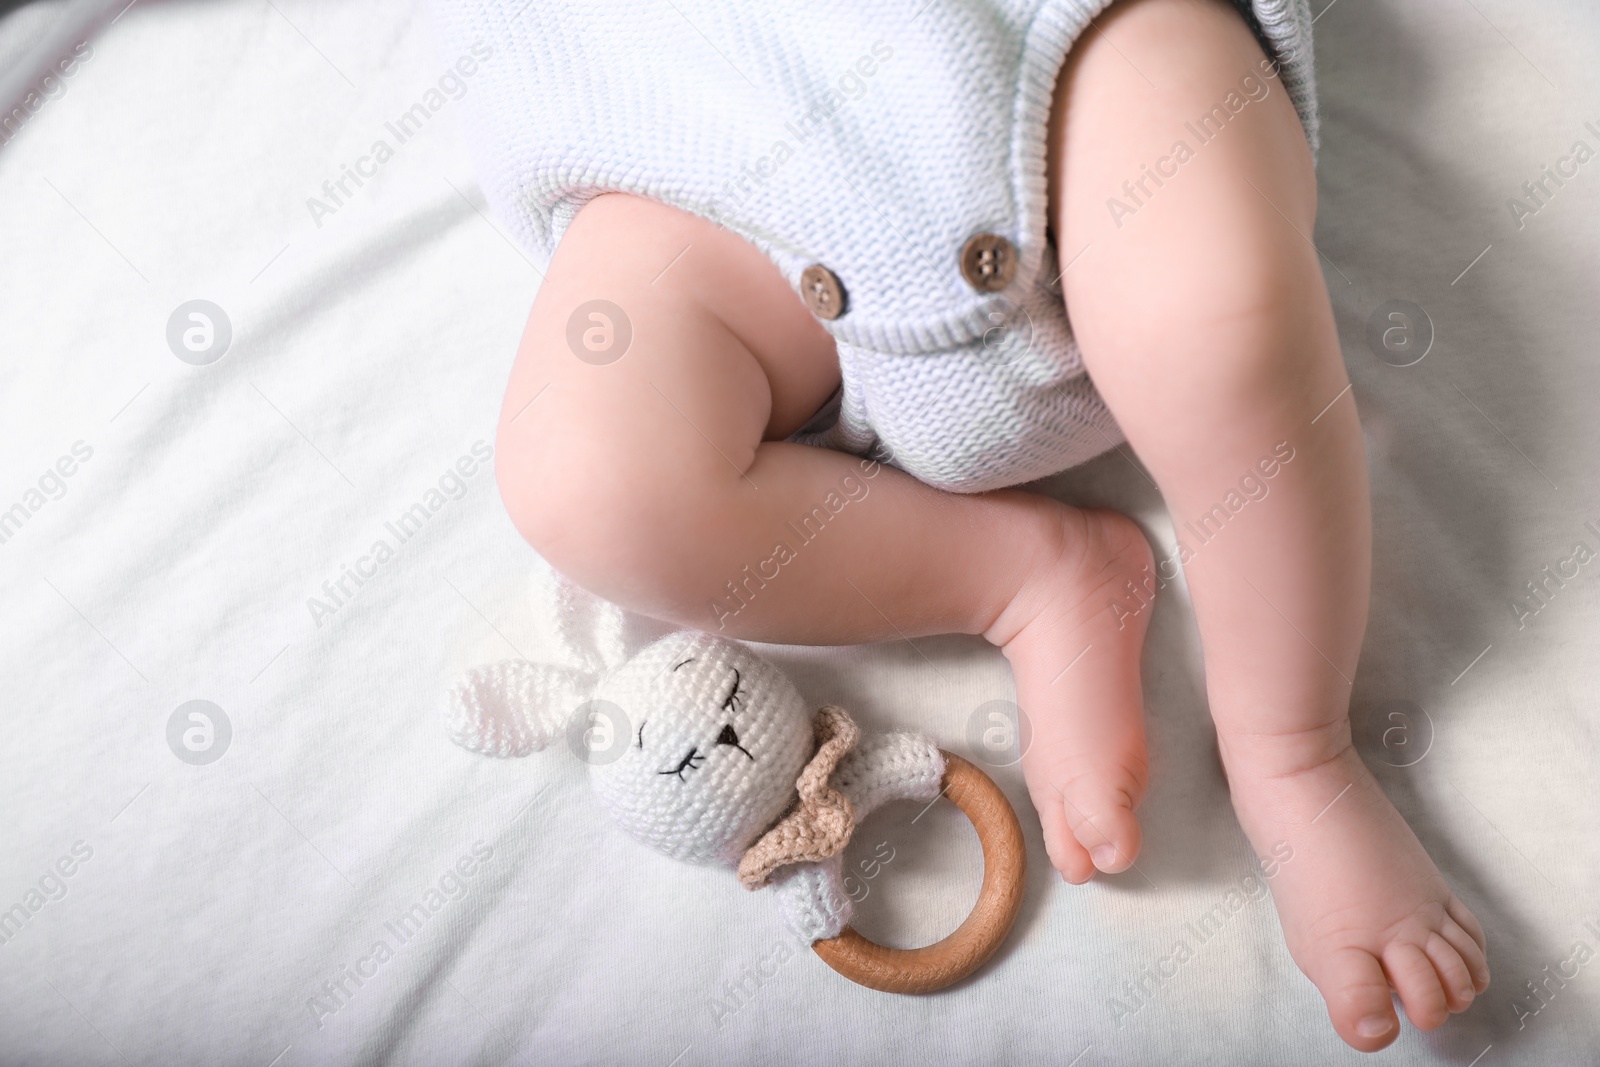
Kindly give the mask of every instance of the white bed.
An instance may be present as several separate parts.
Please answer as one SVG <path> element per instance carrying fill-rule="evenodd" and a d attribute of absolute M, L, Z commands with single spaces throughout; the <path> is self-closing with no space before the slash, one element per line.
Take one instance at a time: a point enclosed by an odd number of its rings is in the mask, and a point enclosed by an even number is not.
<path fill-rule="evenodd" d="M 1353 1061 L 1284 949 L 1269 900 L 1246 903 L 1133 1013 L 1111 1003 L 1250 870 L 1214 756 L 1192 617 L 1180 588 L 1158 606 L 1145 666 L 1155 773 L 1139 870 L 1074 889 L 1052 878 L 1016 770 L 995 772 L 1023 816 L 1032 865 L 1023 917 L 995 961 L 957 989 L 918 1000 L 852 987 L 809 953 L 780 951 L 776 909 L 722 872 L 683 867 L 634 845 L 604 824 L 571 758 L 487 761 L 452 748 L 436 719 L 443 687 L 465 663 L 541 648 L 526 596 L 535 560 L 504 517 L 481 454 L 538 273 L 485 215 L 448 99 L 381 164 L 359 161 L 446 71 L 422 12 L 374 1 L 144 2 L 121 15 L 0 152 L 0 626 L 0 683 L 11 724 L 0 793 L 0 1061 L 6 1064 L 619 1063 L 1335 1063 Z M 1600 151 L 1600 18 L 1584 0 L 1334 0 L 1316 22 L 1323 108 L 1321 249 L 1371 454 L 1378 558 L 1372 621 L 1354 697 L 1370 757 L 1395 800 L 1488 931 L 1495 984 L 1471 1011 L 1430 1036 L 1409 1029 L 1377 1060 L 1401 1064 L 1600 1063 L 1600 965 L 1583 966 L 1541 1006 L 1524 984 L 1600 942 L 1595 791 L 1600 565 L 1586 564 L 1520 621 L 1510 605 L 1581 541 L 1599 549 L 1596 299 L 1600 293 L 1600 159 L 1588 162 L 1520 221 L 1506 202 L 1581 139 Z M 943 638 L 862 648 L 770 650 L 814 701 L 843 703 L 871 727 L 920 727 L 959 752 L 974 708 L 1013 693 L 1004 660 L 977 640 Z M 977 844 L 945 802 L 919 821 L 895 808 L 865 825 L 851 858 L 894 848 L 861 907 L 861 929 L 893 944 L 925 943 L 956 924 L 979 883 Z M 1051 481 L 1053 493 L 1130 509 L 1167 546 L 1173 532 L 1132 460 L 1115 454 Z M 1436 337 L 1421 363 L 1392 367 L 1365 343 L 1367 318 L 1390 299 L 1425 307 Z M 201 366 L 179 360 L 166 340 L 170 316 L 194 298 L 220 306 L 232 327 L 225 355 Z M 220 760 L 192 765 L 168 743 L 174 710 L 195 699 L 220 707 L 232 734 Z M 0 55 L 39 37 L 35 13 L 0 20 Z M 323 189 L 349 165 L 371 172 L 335 204 Z M 329 591 L 383 537 L 394 555 Z M 387 527 L 419 502 L 424 511 L 403 541 Z"/>

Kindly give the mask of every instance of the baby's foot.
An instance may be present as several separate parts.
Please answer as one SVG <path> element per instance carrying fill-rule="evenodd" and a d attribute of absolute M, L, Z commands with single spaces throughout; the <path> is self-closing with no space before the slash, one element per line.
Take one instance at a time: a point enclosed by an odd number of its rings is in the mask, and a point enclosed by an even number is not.
<path fill-rule="evenodd" d="M 1332 756 L 1311 755 L 1312 737 L 1223 741 L 1234 803 L 1249 837 L 1262 855 L 1289 856 L 1272 867 L 1271 891 L 1292 957 L 1320 991 L 1339 1037 L 1360 1051 L 1375 1051 L 1391 1043 L 1400 1032 L 1389 989 L 1397 991 L 1411 1023 L 1424 1031 L 1439 1027 L 1450 1013 L 1464 1011 L 1489 983 L 1483 932 L 1475 917 L 1451 892 L 1423 848 L 1350 745 L 1343 723 Z"/>
<path fill-rule="evenodd" d="M 1129 868 L 1137 854 L 1142 836 L 1133 810 L 1143 796 L 1148 777 L 1139 666 L 1154 593 L 1151 549 L 1137 525 L 1125 516 L 1107 510 L 1082 510 L 1058 505 L 1064 540 L 1059 557 L 1033 577 L 986 636 L 1001 647 L 1013 667 L 1019 703 L 1032 725 L 1032 739 L 1022 761 L 1025 780 L 1041 821 L 1045 843 L 1051 862 L 1069 882 L 1083 883 L 1098 870 L 1116 872 Z"/>

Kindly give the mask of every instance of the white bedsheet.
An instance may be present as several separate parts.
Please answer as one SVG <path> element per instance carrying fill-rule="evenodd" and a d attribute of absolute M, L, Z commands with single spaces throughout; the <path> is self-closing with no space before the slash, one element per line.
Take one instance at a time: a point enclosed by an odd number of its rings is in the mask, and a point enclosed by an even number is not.
<path fill-rule="evenodd" d="M 1204 707 L 1197 636 L 1180 588 L 1158 605 L 1146 662 L 1155 776 L 1139 870 L 1074 889 L 1052 878 L 1016 770 L 995 772 L 1025 817 L 1032 867 L 1023 918 L 996 961 L 960 988 L 922 999 L 872 994 L 785 946 L 772 902 L 722 874 L 659 859 L 604 825 L 572 760 L 555 754 L 499 764 L 453 750 L 435 718 L 441 688 L 466 661 L 539 649 L 525 595 L 534 560 L 503 514 L 481 456 L 538 274 L 488 219 L 456 135 L 458 101 L 427 96 L 455 57 L 436 55 L 421 13 L 375 2 L 146 2 L 126 11 L 0 153 L 0 511 L 22 505 L 0 545 L 0 683 L 11 726 L 0 784 L 0 909 L 22 908 L 0 931 L 0 1063 L 625 1063 L 1336 1063 L 1353 1061 L 1285 951 L 1269 901 L 1246 902 L 1134 1011 L 1126 989 L 1249 873 L 1250 855 L 1230 812 Z M 1334 0 L 1316 23 L 1324 105 L 1320 246 L 1370 449 L 1378 546 L 1374 607 L 1354 702 L 1385 785 L 1488 931 L 1496 983 L 1472 1011 L 1430 1036 L 1409 1029 L 1378 1061 L 1408 1064 L 1600 1063 L 1600 963 L 1570 964 L 1576 943 L 1600 952 L 1595 786 L 1600 565 L 1588 563 L 1520 621 L 1511 604 L 1582 541 L 1600 550 L 1595 312 L 1600 263 L 1600 158 L 1534 203 L 1521 188 L 1581 141 L 1600 152 L 1600 21 L 1585 0 Z M 869 727 L 920 727 L 960 752 L 973 709 L 1013 693 L 1003 659 L 976 640 L 945 638 L 860 648 L 771 650 L 815 700 L 845 704 Z M 882 940 L 918 944 L 954 926 L 977 890 L 978 850 L 956 812 L 943 804 L 875 818 L 851 849 L 858 861 L 887 841 L 895 856 L 869 881 L 860 926 Z M 1173 533 L 1144 477 L 1119 454 L 1052 481 L 1052 492 L 1132 510 L 1165 546 Z M 1437 334 L 1425 359 L 1403 369 L 1381 361 L 1364 341 L 1366 319 L 1389 299 L 1421 304 Z M 197 298 L 222 308 L 232 328 L 227 353 L 205 366 L 179 361 L 165 336 L 175 308 Z M 192 699 L 221 708 L 232 734 L 219 761 L 192 766 L 169 747 L 169 720 Z M 1548 966 L 1573 974 L 1543 1005 L 1524 987 Z M 440 104 L 404 142 L 387 125 L 420 102 Z M 333 197 L 346 166 L 368 174 Z"/>

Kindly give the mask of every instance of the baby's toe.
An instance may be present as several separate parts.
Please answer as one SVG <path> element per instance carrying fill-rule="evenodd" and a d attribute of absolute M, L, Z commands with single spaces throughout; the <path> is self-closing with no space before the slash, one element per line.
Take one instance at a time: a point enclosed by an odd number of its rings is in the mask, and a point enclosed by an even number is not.
<path fill-rule="evenodd" d="M 1464 1012 L 1471 1004 L 1475 996 L 1474 983 L 1468 968 L 1457 949 L 1438 932 L 1429 935 L 1424 951 L 1434 967 L 1445 993 L 1448 1010 L 1452 1013 Z"/>
<path fill-rule="evenodd" d="M 1359 1051 L 1372 1052 L 1388 1046 L 1399 1033 L 1398 1020 L 1391 1002 L 1389 983 L 1379 962 L 1371 953 L 1357 948 L 1344 948 L 1328 953 L 1306 971 L 1324 998 L 1330 1019 L 1341 1038 Z"/>
<path fill-rule="evenodd" d="M 1045 800 L 1035 797 L 1034 802 L 1040 817 L 1046 850 L 1052 864 L 1070 884 L 1082 884 L 1088 881 L 1096 871 L 1088 853 L 1075 837 L 1065 814 L 1065 807 L 1058 795 Z"/>
<path fill-rule="evenodd" d="M 1405 941 L 1394 941 L 1385 949 L 1382 956 L 1384 969 L 1398 994 L 1413 1025 L 1424 1031 L 1436 1029 L 1446 1021 L 1449 1011 L 1445 988 L 1432 960 L 1419 946 Z"/>
<path fill-rule="evenodd" d="M 1487 990 L 1490 982 L 1490 972 L 1482 947 L 1463 926 L 1447 915 L 1441 924 L 1440 933 L 1455 949 L 1464 963 L 1471 977 L 1475 993 L 1480 995 Z"/>
<path fill-rule="evenodd" d="M 1107 787 L 1074 790 L 1064 801 L 1065 813 L 1077 841 L 1088 853 L 1095 868 L 1106 873 L 1118 873 L 1130 868 L 1137 856 L 1142 842 L 1141 829 L 1132 809 L 1132 802 L 1124 791 Z"/>

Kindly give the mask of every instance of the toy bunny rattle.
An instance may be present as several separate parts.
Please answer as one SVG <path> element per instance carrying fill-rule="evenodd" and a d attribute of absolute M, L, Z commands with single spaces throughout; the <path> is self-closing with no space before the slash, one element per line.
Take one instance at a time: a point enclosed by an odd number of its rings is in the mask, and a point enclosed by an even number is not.
<path fill-rule="evenodd" d="M 677 860 L 732 867 L 747 890 L 773 886 L 785 921 L 833 969 L 861 985 L 888 992 L 928 993 L 957 983 L 983 965 L 1010 931 L 1021 903 L 1026 851 L 1016 815 L 997 786 L 978 768 L 916 733 L 863 734 L 844 709 L 826 705 L 812 714 L 788 676 L 739 642 L 692 630 L 667 634 L 628 657 L 622 645 L 623 612 L 558 578 L 558 627 L 565 635 L 586 627 L 601 650 L 579 668 L 510 660 L 470 670 L 452 693 L 445 712 L 452 740 L 470 750 L 495 757 L 526 757 L 565 735 L 588 764 L 592 788 L 611 819 L 638 840 Z M 849 927 L 854 906 L 843 885 L 842 856 L 855 827 L 881 805 L 900 798 L 931 803 L 943 793 L 973 822 L 983 848 L 984 874 L 977 904 L 957 930 L 931 946 L 907 951 L 876 945 Z"/>

